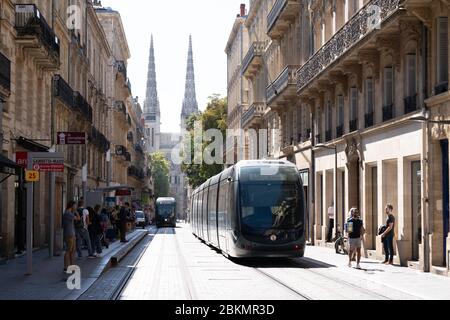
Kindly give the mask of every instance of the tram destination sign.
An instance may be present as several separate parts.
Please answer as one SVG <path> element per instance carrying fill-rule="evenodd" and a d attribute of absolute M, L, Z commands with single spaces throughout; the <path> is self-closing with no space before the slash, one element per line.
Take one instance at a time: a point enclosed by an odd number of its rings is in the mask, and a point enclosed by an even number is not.
<path fill-rule="evenodd" d="M 86 133 L 84 132 L 58 132 L 57 135 L 57 144 L 60 145 L 85 145 L 86 143 Z"/>

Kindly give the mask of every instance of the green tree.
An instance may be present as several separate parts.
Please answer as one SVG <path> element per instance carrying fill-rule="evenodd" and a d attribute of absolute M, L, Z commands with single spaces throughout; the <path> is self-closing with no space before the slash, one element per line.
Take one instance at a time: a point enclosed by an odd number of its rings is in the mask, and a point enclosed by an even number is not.
<path fill-rule="evenodd" d="M 155 152 L 150 155 L 150 168 L 152 176 L 154 180 L 155 195 L 156 199 L 160 197 L 167 197 L 169 194 L 169 174 L 170 166 L 169 162 L 164 155 L 160 152 Z"/>
<path fill-rule="evenodd" d="M 219 141 L 224 145 L 225 143 L 227 124 L 227 98 L 221 98 L 220 95 L 215 94 L 209 97 L 209 101 L 206 110 L 201 113 L 193 115 L 186 121 L 186 129 L 188 133 L 184 141 L 184 150 L 190 147 L 191 151 L 191 163 L 189 164 L 184 163 L 181 168 L 186 175 L 189 183 L 193 188 L 197 187 L 213 176 L 221 172 L 224 168 L 223 164 L 219 163 L 210 164 L 206 164 L 202 158 L 202 164 L 195 163 L 194 158 L 195 155 L 194 150 L 195 146 L 194 141 L 194 126 L 196 122 L 201 122 L 202 126 L 202 131 L 204 132 L 210 129 L 218 129 L 222 134 L 223 141 Z M 202 141 L 202 154 L 211 141 Z M 223 159 L 223 154 L 219 156 Z M 214 151 L 212 156 L 215 156 Z"/>

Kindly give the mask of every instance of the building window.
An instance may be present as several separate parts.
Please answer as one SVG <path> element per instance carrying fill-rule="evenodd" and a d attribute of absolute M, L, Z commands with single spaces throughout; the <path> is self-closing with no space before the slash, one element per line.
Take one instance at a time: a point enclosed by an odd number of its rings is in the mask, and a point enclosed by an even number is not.
<path fill-rule="evenodd" d="M 326 141 L 330 141 L 332 138 L 332 130 L 331 132 L 332 124 L 332 109 L 331 102 L 329 101 L 327 102 L 326 121 Z"/>
<path fill-rule="evenodd" d="M 374 88 L 373 79 L 371 78 L 367 78 L 366 81 L 366 107 L 365 124 L 365 128 L 373 126 L 374 122 Z"/>
<path fill-rule="evenodd" d="M 448 17 L 439 17 L 437 23 L 437 75 L 437 79 L 438 85 L 436 89 L 436 94 L 444 92 L 448 90 L 448 28 Z"/>
<path fill-rule="evenodd" d="M 358 127 L 358 90 L 355 86 L 350 89 L 350 115 L 349 132 L 357 131 Z"/>
<path fill-rule="evenodd" d="M 383 94 L 383 101 L 384 105 L 383 110 L 383 121 L 388 121 L 394 117 L 394 106 L 393 108 L 394 101 L 393 96 L 394 98 L 394 72 L 392 66 L 384 67 L 384 71 Z"/>
<path fill-rule="evenodd" d="M 344 97 L 343 95 L 339 95 L 337 101 L 337 122 L 336 135 L 337 137 L 341 137 L 343 135 L 344 113 Z"/>
<path fill-rule="evenodd" d="M 406 89 L 405 108 L 404 113 L 406 114 L 417 110 L 417 62 L 415 54 L 408 54 L 406 57 L 406 84 L 405 82 Z"/>

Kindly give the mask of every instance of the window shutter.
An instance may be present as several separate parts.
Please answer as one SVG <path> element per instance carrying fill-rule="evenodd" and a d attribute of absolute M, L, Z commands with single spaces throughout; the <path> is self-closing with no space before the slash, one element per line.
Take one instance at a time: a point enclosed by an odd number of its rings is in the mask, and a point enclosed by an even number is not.
<path fill-rule="evenodd" d="M 387 67 L 385 68 L 384 81 L 384 90 L 385 106 L 389 106 L 393 104 L 393 68 L 391 67 Z"/>
<path fill-rule="evenodd" d="M 437 60 L 438 64 L 437 68 L 438 70 L 438 82 L 440 83 L 444 82 L 448 82 L 448 17 L 439 17 L 438 20 L 438 54 L 437 52 L 438 58 Z"/>
<path fill-rule="evenodd" d="M 407 57 L 407 87 L 408 93 L 407 91 L 408 97 L 409 97 L 413 96 L 417 94 L 417 89 L 416 70 L 417 66 L 416 65 L 416 55 L 414 54 L 408 54 Z"/>

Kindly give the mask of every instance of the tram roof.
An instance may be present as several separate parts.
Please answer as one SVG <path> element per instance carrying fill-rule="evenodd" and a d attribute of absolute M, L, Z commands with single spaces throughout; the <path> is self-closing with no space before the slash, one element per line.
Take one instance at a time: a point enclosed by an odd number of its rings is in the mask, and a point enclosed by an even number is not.
<path fill-rule="evenodd" d="M 285 160 L 244 160 L 240 161 L 235 165 L 237 168 L 249 166 L 271 166 L 276 165 L 287 166 L 291 166 L 295 167 L 295 164 Z"/>

